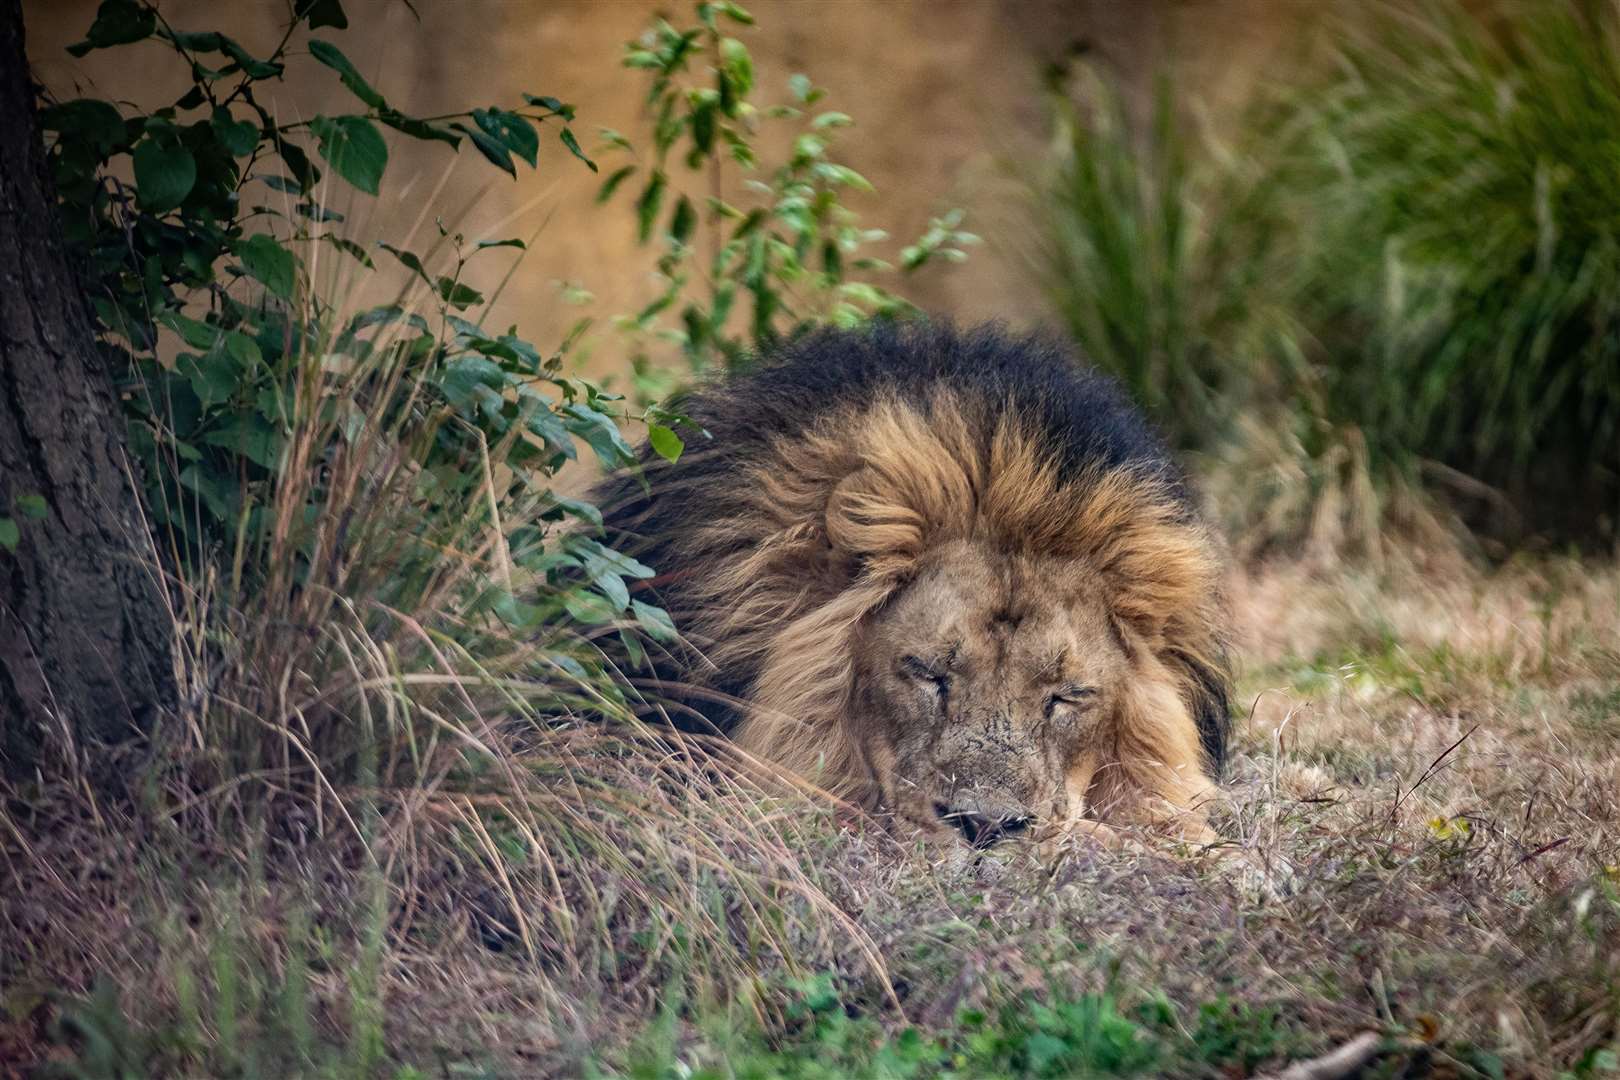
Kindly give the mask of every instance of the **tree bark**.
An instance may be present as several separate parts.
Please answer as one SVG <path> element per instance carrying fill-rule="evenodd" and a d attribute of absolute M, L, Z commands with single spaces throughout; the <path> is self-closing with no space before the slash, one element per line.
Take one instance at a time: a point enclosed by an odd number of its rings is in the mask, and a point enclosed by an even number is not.
<path fill-rule="evenodd" d="M 111 379 L 98 351 L 84 293 L 64 248 L 26 60 L 20 0 L 0 0 L 0 516 L 15 520 L 22 534 L 14 552 L 0 548 L 0 772 L 16 778 L 37 766 L 46 747 L 75 755 L 143 730 L 174 697 L 172 624 L 124 448 L 125 427 Z M 44 517 L 24 513 L 31 495 L 44 499 Z"/>

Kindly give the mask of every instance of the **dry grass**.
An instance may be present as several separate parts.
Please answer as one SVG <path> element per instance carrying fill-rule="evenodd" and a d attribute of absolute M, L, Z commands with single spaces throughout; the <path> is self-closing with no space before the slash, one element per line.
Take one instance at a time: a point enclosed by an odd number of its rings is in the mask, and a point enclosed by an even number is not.
<path fill-rule="evenodd" d="M 757 1076 L 876 1071 L 906 1025 L 921 1031 L 926 1076 L 957 1060 L 1010 1075 L 1040 1075 L 1028 1037 L 1007 1035 L 1040 1002 L 1111 1001 L 1133 1037 L 1159 1039 L 1155 1065 L 1085 1058 L 1094 1073 L 1238 1076 L 1324 1051 L 1368 1028 L 1386 1036 L 1382 1068 L 1404 1075 L 1599 1075 L 1620 1033 L 1620 578 L 1613 567 L 1543 560 L 1483 574 L 1454 560 L 1405 561 L 1374 573 L 1282 565 L 1235 581 L 1245 710 L 1219 828 L 1272 870 L 1273 893 L 1249 887 L 1229 861 L 1164 854 L 1082 852 L 1053 868 L 1011 848 L 985 860 L 917 848 L 806 795 L 763 791 L 724 768 L 695 769 L 663 743 L 585 726 L 558 728 L 538 762 L 498 780 L 337 792 L 362 821 L 324 841 L 244 817 L 205 835 L 171 816 L 93 805 L 70 792 L 8 805 L 1 836 L 8 1036 L 38 1049 L 65 1008 L 80 1019 L 61 1037 L 86 1061 L 85 1010 L 61 996 L 109 977 L 122 991 L 122 1013 L 141 1030 L 186 1033 L 178 1048 L 138 1047 L 176 1071 L 207 1074 L 284 1044 L 284 1002 L 300 970 L 312 1046 L 337 1047 L 327 1072 L 386 1075 L 385 1062 L 466 1062 L 518 1073 L 575 1073 L 586 1058 L 656 1076 L 747 1061 Z M 803 1002 L 820 976 L 854 1029 L 807 1023 Z M 225 1054 L 219 994 L 235 983 L 234 1057 Z"/>

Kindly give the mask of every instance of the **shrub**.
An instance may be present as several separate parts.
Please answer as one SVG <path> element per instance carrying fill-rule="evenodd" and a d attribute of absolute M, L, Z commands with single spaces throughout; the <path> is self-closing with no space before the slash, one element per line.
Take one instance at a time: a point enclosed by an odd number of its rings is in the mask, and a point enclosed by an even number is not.
<path fill-rule="evenodd" d="M 1159 80 L 1145 131 L 1134 125 L 1123 93 L 1101 69 L 1082 63 L 1053 83 L 1054 149 L 1048 172 L 1036 189 L 1037 237 L 1033 252 L 1038 280 L 1065 328 L 1090 361 L 1118 377 L 1175 444 L 1187 449 L 1207 448 L 1231 430 L 1222 411 L 1244 383 L 1236 339 L 1252 313 L 1249 291 L 1258 262 L 1225 257 L 1237 220 L 1214 202 L 1220 182 L 1187 135 L 1167 76 Z"/>
<path fill-rule="evenodd" d="M 1605 5 L 1404 0 L 1326 21 L 1327 60 L 1267 88 L 1224 146 L 1187 138 L 1183 104 L 1161 83 L 1148 129 L 1133 130 L 1118 89 L 1087 69 L 1077 96 L 1058 99 L 1056 159 L 1036 206 L 1046 239 L 1038 250 L 1039 277 L 1074 338 L 1098 364 L 1118 374 L 1184 448 L 1211 451 L 1222 464 L 1213 471 L 1241 542 L 1250 546 L 1308 538 L 1331 547 L 1377 549 L 1391 524 L 1434 538 L 1451 508 L 1488 533 L 1532 531 L 1592 536 L 1614 531 L 1620 486 L 1620 231 L 1612 208 L 1620 199 L 1610 161 L 1620 120 L 1620 19 Z"/>
<path fill-rule="evenodd" d="M 1299 206 L 1304 268 L 1291 297 L 1311 340 L 1313 407 L 1364 432 L 1372 457 L 1409 470 L 1433 461 L 1503 489 L 1522 507 L 1579 528 L 1612 530 L 1620 467 L 1620 183 L 1612 166 L 1620 115 L 1620 19 L 1611 7 L 1566 0 L 1544 5 L 1497 0 L 1484 6 L 1432 1 L 1379 9 L 1363 24 L 1347 22 L 1336 27 L 1337 63 L 1271 120 L 1291 155 L 1282 181 Z M 1572 514 L 1558 505 L 1577 493 L 1585 497 Z"/>
<path fill-rule="evenodd" d="M 896 268 L 873 251 L 887 236 L 885 230 L 861 227 L 858 215 L 843 202 L 846 193 L 873 191 L 865 177 L 834 159 L 837 132 L 855 122 L 846 112 L 817 109 L 827 94 L 802 73 L 787 79 L 789 102 L 767 106 L 754 103 L 755 71 L 746 45 L 727 31 L 753 22 L 747 11 L 728 1 L 697 3 L 698 25 L 682 29 L 659 17 L 639 39 L 625 43 L 623 66 L 649 75 L 646 108 L 651 121 L 652 159 L 617 167 L 604 179 L 599 200 L 606 201 L 633 178 L 640 187 L 633 204 L 641 243 L 661 246 L 656 270 L 663 289 L 643 310 L 616 320 L 631 346 L 631 361 L 642 396 L 666 392 L 677 380 L 654 359 L 658 347 L 678 349 L 691 374 L 737 367 L 764 349 L 824 323 L 850 327 L 868 319 L 907 317 L 917 311 L 908 301 L 871 280 Z M 900 271 L 908 275 L 935 261 L 960 262 L 978 238 L 960 229 L 962 213 L 951 209 L 898 254 Z M 780 162 L 762 158 L 760 146 L 785 142 L 787 149 Z M 614 152 L 632 151 L 624 137 L 608 130 L 604 135 Z M 724 179 L 733 173 L 744 178 L 731 195 Z M 678 312 L 679 325 L 664 326 L 662 318 Z M 767 122 L 787 129 L 765 138 Z"/>

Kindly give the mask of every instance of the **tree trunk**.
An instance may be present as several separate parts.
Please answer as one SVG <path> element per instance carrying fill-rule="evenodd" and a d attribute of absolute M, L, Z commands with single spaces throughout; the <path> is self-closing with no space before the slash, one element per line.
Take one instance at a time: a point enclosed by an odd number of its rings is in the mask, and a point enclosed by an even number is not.
<path fill-rule="evenodd" d="M 21 533 L 14 550 L 0 549 L 0 771 L 14 778 L 33 769 L 47 746 L 74 754 L 142 731 L 173 698 L 172 626 L 124 448 L 125 428 L 112 383 L 99 355 L 84 295 L 64 249 L 26 61 L 20 0 L 0 0 L 0 517 L 13 519 Z"/>

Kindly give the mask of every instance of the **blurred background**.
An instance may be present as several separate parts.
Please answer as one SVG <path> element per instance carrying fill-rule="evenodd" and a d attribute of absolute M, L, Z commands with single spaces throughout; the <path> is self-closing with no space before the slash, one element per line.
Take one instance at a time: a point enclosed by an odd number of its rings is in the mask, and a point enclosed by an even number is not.
<path fill-rule="evenodd" d="M 805 72 L 826 94 L 816 105 L 848 116 L 830 155 L 869 181 L 841 194 L 888 262 L 941 218 L 974 236 L 966 262 L 875 279 L 930 314 L 1056 330 L 1123 378 L 1199 470 L 1240 550 L 1380 554 L 1393 532 L 1427 542 L 1463 534 L 1493 555 L 1524 545 L 1612 546 L 1620 500 L 1620 252 L 1614 199 L 1620 85 L 1611 48 L 1620 19 L 1606 2 L 1319 4 L 1289 0 L 925 0 L 764 0 L 735 32 L 750 53 L 759 105 L 789 101 L 789 76 Z M 586 172 L 549 142 L 537 170 L 510 179 L 440 145 L 401 139 L 378 199 L 343 192 L 346 210 L 377 238 L 432 229 L 423 207 L 470 237 L 513 236 L 532 240 L 488 317 L 546 341 L 585 313 L 599 332 L 616 315 L 647 310 L 670 284 L 631 212 L 597 207 L 600 183 L 626 153 L 603 128 L 647 152 L 647 79 L 620 61 L 661 12 L 678 22 L 690 13 L 639 0 L 540 3 L 361 0 L 344 48 L 399 109 L 419 117 L 539 92 L 575 104 L 579 134 L 604 171 Z M 95 16 L 91 1 L 25 5 L 35 71 L 57 95 L 96 94 L 152 105 L 187 85 L 156 41 L 75 60 L 64 52 Z M 597 378 L 680 363 L 649 317 L 637 344 L 587 334 L 574 359 Z M 739 202 L 789 143 L 765 118 L 758 127 L 759 166 L 675 169 L 671 185 Z M 336 79 L 289 79 L 268 104 L 279 117 L 303 117 L 353 104 Z M 238 4 L 231 20 L 248 51 L 269 52 L 286 21 L 277 4 Z M 181 0 L 164 6 L 174 26 L 210 23 L 219 5 Z M 705 79 L 701 63 L 682 77 L 693 87 Z"/>
<path fill-rule="evenodd" d="M 921 307 L 971 321 L 997 317 L 1021 324 L 1048 319 L 1051 308 L 1028 287 L 1019 246 L 990 235 L 989 222 L 1016 223 L 1009 209 L 1052 136 L 1044 73 L 1079 48 L 1090 49 L 1146 103 L 1153 72 L 1183 53 L 1192 95 L 1205 104 L 1234 105 L 1316 4 L 1291 0 L 767 0 L 748 6 L 757 23 L 740 31 L 753 55 L 764 101 L 787 100 L 787 77 L 803 71 L 828 91 L 827 106 L 851 113 L 856 123 L 839 138 L 841 159 L 871 180 L 876 192 L 851 199 L 897 238 L 917 236 L 946 208 L 960 206 L 989 241 L 971 272 L 919 281 L 909 294 Z M 412 10 L 398 0 L 357 0 L 346 5 L 353 25 L 366 28 L 363 46 L 342 40 L 355 62 L 404 112 L 421 115 L 516 99 L 524 91 L 554 95 L 579 107 L 581 137 L 604 126 L 634 135 L 642 123 L 646 82 L 618 65 L 624 43 L 638 37 L 657 14 L 687 18 L 685 6 L 641 0 L 424 0 Z M 464 211 L 466 231 L 480 235 L 500 222 L 516 236 L 546 226 L 515 278 L 502 314 L 531 314 L 557 302 L 556 280 L 580 283 L 617 310 L 642 302 L 655 290 L 629 218 L 588 214 L 599 179 L 557 163 L 510 183 L 469 161 L 461 162 L 438 205 Z M 50 3 L 27 0 L 28 49 L 38 78 L 66 97 L 76 85 L 153 105 L 179 96 L 187 83 L 154 42 L 150 72 L 131 68 L 132 52 L 100 52 L 75 60 L 64 48 L 83 37 L 96 12 L 96 0 Z M 454 160 L 443 147 L 402 146 L 398 180 L 375 207 L 375 232 L 391 236 L 416 220 L 421 202 Z M 285 27 L 281 4 L 237 2 L 230 13 L 231 30 L 250 51 L 267 54 Z M 276 105 L 289 116 L 346 109 L 351 102 L 341 85 L 292 80 Z M 213 26 L 224 18 L 217 2 L 182 0 L 163 6 L 174 26 Z"/>

